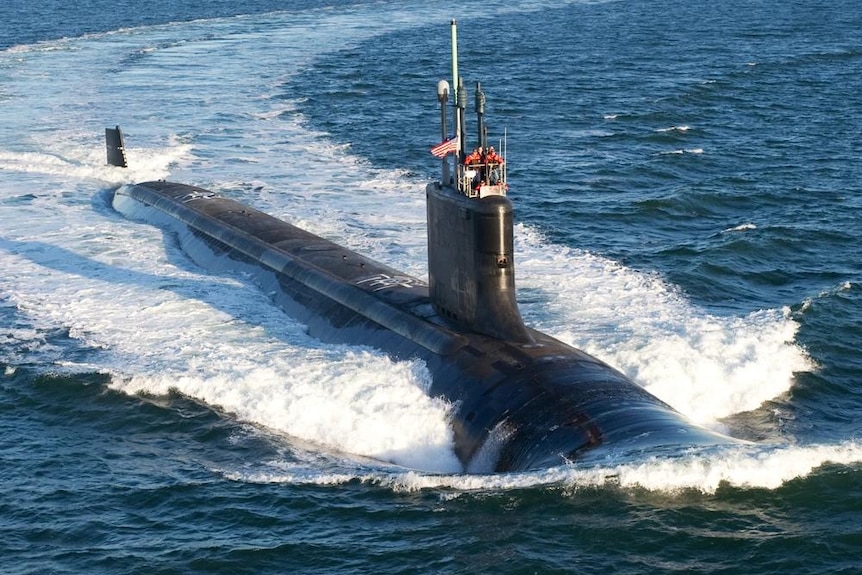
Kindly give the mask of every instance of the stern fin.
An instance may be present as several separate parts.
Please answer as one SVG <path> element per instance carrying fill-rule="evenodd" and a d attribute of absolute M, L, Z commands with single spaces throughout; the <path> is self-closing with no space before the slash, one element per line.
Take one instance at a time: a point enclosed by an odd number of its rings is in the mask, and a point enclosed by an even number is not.
<path fill-rule="evenodd" d="M 107 156 L 107 163 L 110 165 L 124 168 L 128 167 L 123 135 L 118 124 L 115 128 L 106 128 L 105 132 Z"/>

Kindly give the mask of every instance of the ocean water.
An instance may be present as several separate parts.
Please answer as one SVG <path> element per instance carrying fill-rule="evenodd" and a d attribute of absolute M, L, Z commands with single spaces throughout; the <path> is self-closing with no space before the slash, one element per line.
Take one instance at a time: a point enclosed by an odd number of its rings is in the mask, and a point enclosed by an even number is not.
<path fill-rule="evenodd" d="M 862 9 L 855 0 L 729 0 L 722 2 L 667 0 L 472 2 L 227 0 L 150 6 L 128 1 L 8 1 L 0 7 L 0 573 L 858 573 L 862 542 L 862 260 L 857 232 L 862 222 Z M 424 185 L 439 176 L 439 163 L 427 152 L 439 139 L 436 81 L 449 75 L 449 19 L 459 20 L 460 66 L 471 98 L 476 80 L 486 92 L 490 138 L 505 149 L 516 216 L 518 297 L 526 322 L 612 363 L 693 420 L 752 443 L 711 453 L 680 452 L 613 456 L 535 472 L 487 475 L 465 474 L 452 452 L 447 405 L 424 394 L 429 375 L 420 361 L 396 362 L 373 348 L 325 345 L 313 339 L 247 278 L 199 269 L 159 227 L 127 219 L 112 206 L 112 191 L 124 183 L 163 178 L 199 185 L 232 196 L 421 278 L 425 272 Z M 125 130 L 130 169 L 105 166 L 104 127 L 119 124 Z"/>

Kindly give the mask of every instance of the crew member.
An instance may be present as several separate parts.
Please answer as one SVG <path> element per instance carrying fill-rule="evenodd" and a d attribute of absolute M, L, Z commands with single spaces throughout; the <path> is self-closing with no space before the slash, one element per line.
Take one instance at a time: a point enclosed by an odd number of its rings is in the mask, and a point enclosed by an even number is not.
<path fill-rule="evenodd" d="M 475 164 L 482 164 L 482 154 L 483 148 L 479 147 L 473 150 L 469 155 L 464 158 L 464 164 L 468 166 Z"/>
<path fill-rule="evenodd" d="M 493 146 L 490 146 L 485 157 L 485 163 L 489 172 L 490 184 L 495 185 L 500 181 L 501 168 L 505 161 L 503 157 L 498 154 Z"/>
<path fill-rule="evenodd" d="M 464 165 L 469 169 L 476 170 L 472 180 L 471 185 L 474 190 L 479 188 L 484 176 L 483 149 L 481 146 L 474 149 L 474 151 L 465 158 Z"/>

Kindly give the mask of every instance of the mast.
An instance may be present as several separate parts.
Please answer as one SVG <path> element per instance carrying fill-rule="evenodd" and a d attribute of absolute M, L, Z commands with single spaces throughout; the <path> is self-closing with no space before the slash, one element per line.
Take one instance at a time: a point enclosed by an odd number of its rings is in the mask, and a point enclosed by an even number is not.
<path fill-rule="evenodd" d="M 465 121 L 464 114 L 466 107 L 466 93 L 463 85 L 463 81 L 458 72 L 457 24 L 455 19 L 451 19 L 451 26 L 452 66 L 453 88 L 453 102 L 455 109 L 455 122 L 456 136 L 458 140 L 460 151 L 456 158 L 456 163 L 460 163 L 467 155 L 465 137 Z"/>
<path fill-rule="evenodd" d="M 441 142 L 446 142 L 448 137 L 447 122 L 447 104 L 450 88 L 449 83 L 445 80 L 439 80 L 437 88 L 438 101 L 440 102 L 441 114 Z M 442 158 L 442 174 L 441 181 L 443 185 L 448 185 L 451 181 L 448 154 L 444 154 Z M 456 152 L 456 161 L 457 163 L 457 150 Z"/>
<path fill-rule="evenodd" d="M 478 145 L 487 151 L 487 133 L 484 122 L 484 112 L 486 99 L 484 93 L 481 89 L 481 85 L 478 81 L 476 85 L 475 104 L 477 117 Z"/>

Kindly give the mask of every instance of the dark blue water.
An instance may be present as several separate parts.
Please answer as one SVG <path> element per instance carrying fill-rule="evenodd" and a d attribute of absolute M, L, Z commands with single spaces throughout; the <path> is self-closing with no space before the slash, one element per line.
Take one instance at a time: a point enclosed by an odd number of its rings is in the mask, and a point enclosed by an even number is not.
<path fill-rule="evenodd" d="M 862 264 L 856 230 L 862 221 L 862 84 L 862 9 L 851 0 L 740 1 L 523 2 L 495 9 L 470 1 L 452 10 L 392 2 L 249 1 L 189 2 L 160 7 L 93 0 L 86 2 L 7 2 L 0 6 L 0 247 L 4 261 L 0 309 L 0 546 L 6 573 L 858 573 L 862 541 L 862 356 Z M 428 148 L 439 140 L 435 82 L 448 75 L 448 16 L 459 18 L 462 74 L 486 89 L 491 137 L 505 134 L 511 189 L 522 237 L 520 298 L 528 320 L 623 366 L 659 388 L 668 380 L 650 370 L 656 359 L 676 358 L 656 370 L 678 370 L 702 400 L 728 431 L 768 446 L 713 458 L 659 457 L 603 462 L 588 468 L 486 478 L 409 471 L 356 457 L 344 436 L 333 443 L 278 427 L 265 417 L 275 403 L 303 402 L 299 392 L 229 398 L 258 382 L 243 376 L 245 356 L 283 377 L 314 377 L 334 391 L 363 374 L 402 378 L 401 369 L 356 351 L 317 348 L 250 287 L 200 273 L 162 236 L 115 253 L 129 223 L 110 209 L 98 131 L 106 124 L 129 121 L 139 158 L 170 175 L 242 193 L 263 190 L 261 200 L 335 236 L 356 235 L 345 221 L 367 229 L 365 211 L 374 211 L 376 230 L 358 240 L 410 267 L 424 265 L 411 242 L 414 204 L 375 195 L 375 181 L 388 182 L 398 194 L 438 175 Z M 217 87 L 244 71 L 244 46 L 272 45 L 283 63 L 267 69 L 267 99 L 287 106 L 271 116 L 257 115 L 258 88 L 221 98 Z M 314 165 L 319 133 L 328 146 L 351 151 L 347 169 Z M 155 292 L 179 294 L 191 324 L 163 314 L 173 304 L 135 291 L 156 281 Z M 176 277 L 128 263 L 130 251 L 149 261 L 180 266 Z M 345 14 L 343 43 L 314 26 Z M 384 420 L 399 410 L 374 411 L 366 390 L 350 399 Z M 164 54 L 163 76 L 145 74 L 147 62 Z M 274 412 L 300 420 L 310 410 L 285 405 Z M 217 322 L 195 306 L 202 302 L 228 317 Z M 93 123 L 96 138 L 63 136 Z M 245 134 L 272 117 L 279 129 Z M 329 42 L 307 59 L 300 45 Z M 269 358 L 284 352 L 296 373 Z M 310 418 L 326 418 L 343 405 L 336 403 Z M 267 21 L 285 21 L 285 33 L 273 33 Z M 290 131 L 297 115 L 305 122 L 300 137 Z M 319 206 L 331 191 L 343 203 Z M 409 238 L 392 246 L 377 237 Z M 265 337 L 291 342 L 285 351 Z"/>

